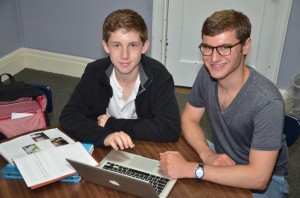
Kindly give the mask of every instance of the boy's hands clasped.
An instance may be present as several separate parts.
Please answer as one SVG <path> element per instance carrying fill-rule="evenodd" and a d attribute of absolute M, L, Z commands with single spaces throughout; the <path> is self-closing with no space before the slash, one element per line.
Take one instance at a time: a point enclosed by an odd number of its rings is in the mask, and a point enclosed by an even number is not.
<path fill-rule="evenodd" d="M 174 178 L 194 178 L 194 171 L 198 165 L 197 163 L 193 162 L 189 162 L 177 151 L 167 151 L 163 153 L 160 153 L 160 167 L 163 172 L 169 177 Z M 227 155 L 225 154 L 212 154 L 207 156 L 204 162 L 204 164 L 215 166 L 232 166 L 237 164 Z"/>
<path fill-rule="evenodd" d="M 167 151 L 163 153 L 160 153 L 160 168 L 164 173 L 166 175 L 169 177 L 174 178 L 185 178 L 183 177 L 192 178 L 194 174 L 190 174 L 187 167 L 192 166 L 194 170 L 197 166 L 197 164 L 186 161 L 181 154 L 177 151 Z"/>

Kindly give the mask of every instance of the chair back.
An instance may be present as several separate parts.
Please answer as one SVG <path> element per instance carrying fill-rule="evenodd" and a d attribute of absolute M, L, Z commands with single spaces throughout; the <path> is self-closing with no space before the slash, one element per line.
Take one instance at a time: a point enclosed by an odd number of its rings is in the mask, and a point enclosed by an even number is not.
<path fill-rule="evenodd" d="M 284 128 L 283 132 L 286 136 L 286 142 L 288 147 L 289 147 L 295 143 L 300 134 L 300 121 L 298 119 L 291 115 L 287 114 L 285 114 L 285 117 Z"/>

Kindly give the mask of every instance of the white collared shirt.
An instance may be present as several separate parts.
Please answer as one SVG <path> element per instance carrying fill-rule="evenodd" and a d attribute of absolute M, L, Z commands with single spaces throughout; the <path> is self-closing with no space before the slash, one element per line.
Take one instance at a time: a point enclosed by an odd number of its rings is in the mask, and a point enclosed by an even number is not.
<path fill-rule="evenodd" d="M 136 119 L 138 118 L 136 113 L 135 100 L 140 84 L 140 78 L 139 73 L 134 87 L 134 88 L 130 96 L 126 102 L 122 97 L 123 95 L 123 90 L 119 83 L 118 82 L 115 75 L 115 70 L 114 68 L 110 77 L 110 83 L 112 87 L 113 91 L 113 95 L 106 110 L 106 114 L 110 116 L 114 117 L 118 119 L 120 118 L 129 119 Z"/>

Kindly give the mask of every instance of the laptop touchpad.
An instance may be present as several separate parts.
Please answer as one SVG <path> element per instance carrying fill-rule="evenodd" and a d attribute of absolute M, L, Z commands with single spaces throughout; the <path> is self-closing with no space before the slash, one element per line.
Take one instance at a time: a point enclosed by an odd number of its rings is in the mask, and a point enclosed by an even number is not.
<path fill-rule="evenodd" d="M 128 164 L 129 165 L 134 168 L 138 169 L 142 169 L 148 171 L 152 171 L 158 166 L 158 162 L 154 160 L 150 160 L 137 156 L 133 158 L 132 159 Z"/>

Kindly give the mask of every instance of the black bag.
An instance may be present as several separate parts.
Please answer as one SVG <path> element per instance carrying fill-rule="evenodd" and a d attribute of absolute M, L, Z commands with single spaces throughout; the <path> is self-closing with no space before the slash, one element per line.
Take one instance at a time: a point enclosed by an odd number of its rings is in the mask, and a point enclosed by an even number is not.
<path fill-rule="evenodd" d="M 20 134 L 38 129 L 44 128 L 50 125 L 48 116 L 45 111 L 47 104 L 47 99 L 44 93 L 40 90 L 24 82 L 16 82 L 14 78 L 11 74 L 3 73 L 5 74 L 0 75 L 0 131 L 2 138 L 9 138 Z M 5 84 L 2 80 L 2 76 L 7 76 L 8 79 Z"/>

